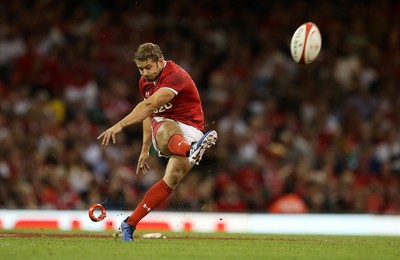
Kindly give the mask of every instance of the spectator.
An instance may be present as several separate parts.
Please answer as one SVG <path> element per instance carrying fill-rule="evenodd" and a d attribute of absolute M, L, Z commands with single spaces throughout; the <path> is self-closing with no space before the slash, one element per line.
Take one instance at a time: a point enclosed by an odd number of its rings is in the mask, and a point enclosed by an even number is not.
<path fill-rule="evenodd" d="M 299 17 L 296 9 L 284 8 L 281 2 L 255 0 L 251 4 L 241 5 L 240 1 L 198 1 L 194 6 L 179 0 L 168 6 L 155 1 L 132 2 L 128 1 L 21 1 L 4 1 L 0 6 L 0 208 L 85 208 L 102 201 L 108 208 L 134 208 L 144 191 L 160 177 L 162 167 L 152 150 L 153 170 L 144 178 L 130 176 L 140 149 L 141 129 L 132 127 L 121 135 L 118 146 L 103 152 L 93 137 L 132 108 L 141 98 L 129 89 L 138 82 L 138 75 L 132 72 L 132 47 L 146 41 L 156 42 L 175 60 L 192 75 L 204 100 L 204 109 L 207 127 L 214 125 L 219 131 L 220 139 L 218 144 L 197 169 L 201 178 L 187 179 L 192 182 L 189 190 L 176 190 L 177 203 L 166 203 L 163 208 L 171 210 L 265 211 L 276 199 L 288 194 L 287 185 L 294 184 L 290 194 L 295 194 L 303 199 L 309 212 L 400 214 L 399 198 L 400 188 L 400 127 L 399 121 L 400 31 L 395 13 L 399 5 L 393 0 L 383 4 L 363 0 L 363 8 L 355 8 L 361 3 L 337 3 L 304 1 L 304 16 Z M 306 13 L 313 13 L 312 19 L 320 28 L 323 40 L 321 53 L 315 62 L 306 66 L 299 66 L 290 60 L 289 41 L 295 28 L 310 17 Z"/>

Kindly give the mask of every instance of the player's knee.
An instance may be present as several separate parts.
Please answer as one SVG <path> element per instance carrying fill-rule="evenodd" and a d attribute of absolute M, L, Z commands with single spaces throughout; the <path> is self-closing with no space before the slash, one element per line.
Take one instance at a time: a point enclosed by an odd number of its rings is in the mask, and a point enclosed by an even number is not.
<path fill-rule="evenodd" d="M 169 181 L 173 188 L 174 188 L 180 183 L 183 178 L 178 172 L 171 172 L 168 177 Z"/>
<path fill-rule="evenodd" d="M 186 174 L 190 169 L 185 165 L 181 165 L 181 167 L 175 167 L 169 168 L 167 174 L 166 172 L 166 176 L 168 179 L 170 184 L 174 187 L 178 185 L 182 180 Z"/>

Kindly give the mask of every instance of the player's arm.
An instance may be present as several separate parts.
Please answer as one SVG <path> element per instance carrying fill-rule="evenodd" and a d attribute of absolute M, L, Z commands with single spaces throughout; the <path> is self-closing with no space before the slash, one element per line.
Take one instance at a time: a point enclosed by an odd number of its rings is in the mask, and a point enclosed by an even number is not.
<path fill-rule="evenodd" d="M 142 152 L 146 152 L 148 153 L 150 148 L 152 144 L 152 138 L 151 121 L 151 117 L 147 117 L 143 122 L 143 137 Z"/>
<path fill-rule="evenodd" d="M 121 131 L 125 127 L 129 125 L 137 123 L 142 122 L 153 113 L 154 110 L 164 105 L 169 102 L 175 97 L 175 93 L 168 89 L 161 88 L 157 91 L 151 96 L 147 99 L 141 102 L 126 116 L 121 120 L 101 134 L 97 139 L 103 138 L 102 145 L 107 145 L 111 139 L 113 143 L 116 143 L 116 139 L 115 135 Z"/>
<path fill-rule="evenodd" d="M 170 90 L 161 88 L 152 95 L 148 99 L 144 100 L 137 105 L 132 111 L 132 112 L 122 119 L 118 124 L 120 124 L 124 127 L 132 124 L 142 122 L 148 117 L 152 115 L 153 111 L 171 101 L 176 95 Z"/>
<path fill-rule="evenodd" d="M 138 161 L 136 173 L 137 175 L 141 170 L 143 174 L 147 174 L 148 171 L 150 167 L 149 166 L 147 162 L 147 161 L 149 157 L 149 152 L 152 142 L 151 118 L 151 117 L 147 117 L 143 122 L 143 142 L 141 152 Z"/>

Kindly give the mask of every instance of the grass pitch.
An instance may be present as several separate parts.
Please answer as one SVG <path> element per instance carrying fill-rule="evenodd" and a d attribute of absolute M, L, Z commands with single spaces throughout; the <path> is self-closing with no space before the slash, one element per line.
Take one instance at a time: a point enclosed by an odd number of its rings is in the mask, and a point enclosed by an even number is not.
<path fill-rule="evenodd" d="M 115 240 L 111 233 L 84 233 L 31 231 L 27 232 L 21 232 L 1 231 L 0 236 L 0 259 L 75 259 L 175 259 L 268 259 L 396 259 L 400 259 L 400 237 L 332 236 L 280 235 L 219 234 L 177 233 L 165 233 L 166 238 L 146 239 L 142 237 L 143 233 L 138 233 L 134 243 L 128 243 Z"/>

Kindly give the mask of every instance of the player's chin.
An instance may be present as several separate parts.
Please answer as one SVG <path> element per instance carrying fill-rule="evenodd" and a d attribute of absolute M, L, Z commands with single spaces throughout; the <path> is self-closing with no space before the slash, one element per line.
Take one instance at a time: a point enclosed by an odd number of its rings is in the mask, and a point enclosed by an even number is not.
<path fill-rule="evenodd" d="M 152 82 L 155 81 L 155 77 L 144 77 L 146 81 Z"/>

